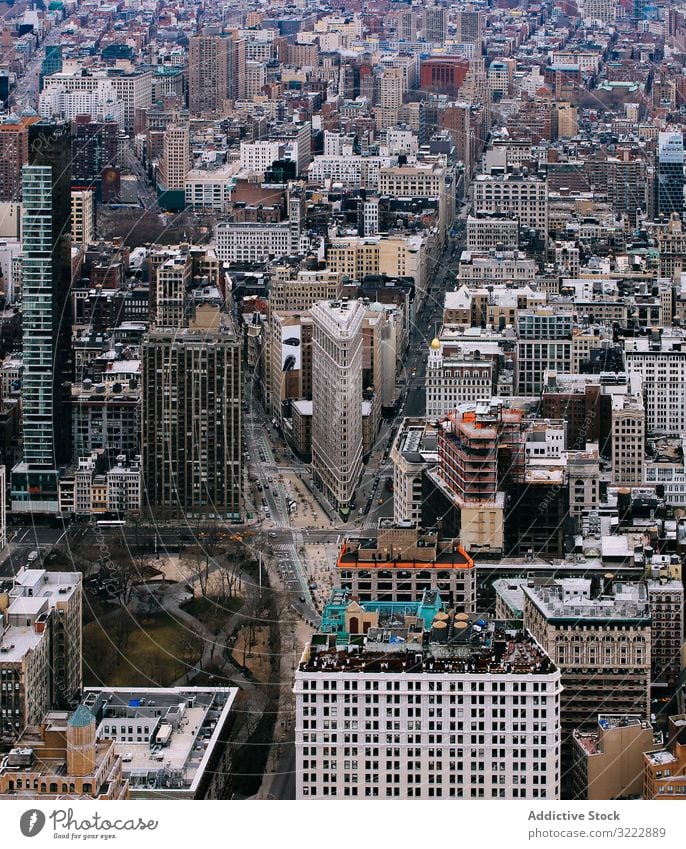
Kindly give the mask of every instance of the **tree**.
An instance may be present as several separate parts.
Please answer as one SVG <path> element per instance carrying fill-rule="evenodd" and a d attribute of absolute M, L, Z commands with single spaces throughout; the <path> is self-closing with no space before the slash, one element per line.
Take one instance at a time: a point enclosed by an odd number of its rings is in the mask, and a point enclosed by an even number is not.
<path fill-rule="evenodd" d="M 239 569 L 230 558 L 228 553 L 225 558 L 218 558 L 216 561 L 216 571 L 218 579 L 218 598 L 223 601 L 229 602 L 238 594 L 240 583 L 240 574 Z"/>
<path fill-rule="evenodd" d="M 89 634 L 84 646 L 84 662 L 85 682 L 104 685 L 110 684 L 110 677 L 118 663 L 120 655 L 112 650 L 112 637 L 105 631 L 101 625 L 97 624 L 89 628 Z"/>
<path fill-rule="evenodd" d="M 180 560 L 179 565 L 182 572 L 193 585 L 198 584 L 202 597 L 207 597 L 210 571 L 210 561 L 209 557 L 203 549 L 197 546 L 191 548 L 187 548 Z"/>
<path fill-rule="evenodd" d="M 112 592 L 122 607 L 126 607 L 130 602 L 133 591 L 135 585 L 143 580 L 143 564 L 149 560 L 149 555 L 133 555 L 124 547 L 118 546 L 110 549 L 110 554 L 107 564 L 107 570 L 110 576 L 115 582 L 112 587 Z"/>
<path fill-rule="evenodd" d="M 98 571 L 103 561 L 103 554 L 100 548 L 96 545 L 86 542 L 85 543 L 83 538 L 69 541 L 67 545 L 67 553 L 74 569 L 82 573 L 85 578 Z"/>

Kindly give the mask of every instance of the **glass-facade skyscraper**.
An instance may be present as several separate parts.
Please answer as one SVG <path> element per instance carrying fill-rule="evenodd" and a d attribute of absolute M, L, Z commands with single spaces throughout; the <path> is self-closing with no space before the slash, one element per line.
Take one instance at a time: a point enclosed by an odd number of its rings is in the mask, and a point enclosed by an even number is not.
<path fill-rule="evenodd" d="M 657 179 L 657 212 L 668 218 L 675 211 L 683 219 L 684 203 L 684 149 L 683 136 L 681 132 L 660 132 L 658 140 Z"/>
<path fill-rule="evenodd" d="M 12 510 L 18 512 L 57 513 L 59 509 L 58 487 L 59 469 L 69 460 L 70 448 L 69 404 L 71 323 L 68 302 L 71 277 L 70 214 L 70 132 L 68 123 L 41 121 L 29 127 L 29 163 L 22 170 L 22 301 L 23 347 L 22 403 L 23 425 L 23 460 L 12 470 Z"/>

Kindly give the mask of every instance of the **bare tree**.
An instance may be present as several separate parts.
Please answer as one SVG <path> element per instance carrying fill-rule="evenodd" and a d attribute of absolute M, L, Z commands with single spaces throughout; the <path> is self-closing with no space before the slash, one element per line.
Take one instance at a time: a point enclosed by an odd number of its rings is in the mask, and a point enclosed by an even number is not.
<path fill-rule="evenodd" d="M 210 571 L 210 559 L 206 552 L 200 547 L 195 546 L 186 550 L 180 560 L 179 564 L 182 572 L 193 585 L 198 584 L 202 597 L 207 597 Z"/>
<path fill-rule="evenodd" d="M 119 547 L 110 550 L 110 555 L 106 565 L 109 575 L 113 580 L 112 593 L 117 599 L 122 607 L 126 607 L 130 602 L 134 586 L 142 581 L 143 565 L 146 555 L 133 555 L 123 547 Z"/>
<path fill-rule="evenodd" d="M 238 594 L 240 587 L 240 566 L 231 560 L 228 555 L 224 558 L 220 558 L 216 560 L 216 570 L 219 586 L 219 598 L 224 601 L 230 601 Z"/>
<path fill-rule="evenodd" d="M 93 544 L 86 542 L 81 538 L 70 542 L 67 554 L 71 561 L 73 568 L 83 573 L 84 578 L 88 577 L 93 573 L 98 571 L 102 562 L 102 553 L 99 547 Z"/>

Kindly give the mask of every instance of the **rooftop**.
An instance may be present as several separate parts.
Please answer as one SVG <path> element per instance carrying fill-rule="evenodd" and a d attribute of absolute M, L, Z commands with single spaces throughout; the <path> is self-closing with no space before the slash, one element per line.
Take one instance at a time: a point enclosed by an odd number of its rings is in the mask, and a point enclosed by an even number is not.
<path fill-rule="evenodd" d="M 512 579 L 502 578 L 494 581 L 492 585 L 495 592 L 508 606 L 513 613 L 519 618 L 521 618 L 524 604 L 524 594 L 522 588 L 522 583 L 527 579 Z"/>
<path fill-rule="evenodd" d="M 650 625 L 650 607 L 645 583 L 628 584 L 621 582 L 612 584 L 611 591 L 597 596 L 591 595 L 591 583 L 589 579 L 572 579 L 562 578 L 552 582 L 540 583 L 530 581 L 522 587 L 524 592 L 549 620 L 566 619 L 587 621 L 591 619 L 606 620 L 628 620 L 637 621 L 646 626 Z"/>
<path fill-rule="evenodd" d="M 644 755 L 651 764 L 660 766 L 675 762 L 679 759 L 668 750 L 661 750 L 659 751 L 646 753 Z"/>
<path fill-rule="evenodd" d="M 411 420 L 405 420 L 400 428 L 395 447 L 405 460 L 418 463 L 438 460 L 438 451 L 437 430 L 433 424 Z"/>
<path fill-rule="evenodd" d="M 343 544 L 338 561 L 338 569 L 360 568 L 367 569 L 469 569 L 473 567 L 473 560 L 456 540 L 438 540 L 435 534 L 417 535 L 414 542 L 405 540 L 395 543 L 383 542 L 378 538 L 368 537 L 350 538 Z"/>
<path fill-rule="evenodd" d="M 489 622 L 484 617 L 452 612 L 437 615 L 429 631 L 417 624 L 408 628 L 389 628 L 369 629 L 365 635 L 350 635 L 346 642 L 334 634 L 315 634 L 303 654 L 299 667 L 299 672 L 358 672 L 372 674 L 385 673 L 471 674 L 480 675 L 525 674 L 551 675 L 558 671 L 546 653 L 524 629 L 506 630 L 501 623 Z"/>
<path fill-rule="evenodd" d="M 604 734 L 618 728 L 634 727 L 652 730 L 652 726 L 639 714 L 599 714 L 598 719 L 598 728 L 592 731 L 586 731 L 582 729 L 575 729 L 573 735 L 574 739 L 583 749 L 589 755 L 603 754 L 603 738 Z M 654 741 L 659 744 L 659 736 L 654 736 Z"/>
<path fill-rule="evenodd" d="M 35 627 L 9 626 L 0 637 L 0 664 L 15 663 L 21 662 L 28 652 L 36 648 L 45 635 L 36 631 Z"/>
<path fill-rule="evenodd" d="M 371 600 L 356 602 L 348 589 L 334 588 L 330 594 L 322 615 L 321 633 L 344 633 L 348 615 L 360 612 L 375 614 L 376 627 L 387 628 L 404 627 L 409 621 L 422 622 L 425 628 L 429 628 L 436 615 L 445 607 L 437 590 L 424 590 L 421 601 L 401 602 Z"/>
<path fill-rule="evenodd" d="M 116 752 L 122 756 L 124 775 L 129 778 L 132 793 L 137 789 L 194 791 L 208 766 L 237 693 L 237 689 L 220 687 L 190 688 L 86 688 L 83 704 L 96 716 L 98 740 L 114 739 Z M 143 740 L 136 742 L 124 739 L 129 722 L 134 719 L 141 724 Z"/>

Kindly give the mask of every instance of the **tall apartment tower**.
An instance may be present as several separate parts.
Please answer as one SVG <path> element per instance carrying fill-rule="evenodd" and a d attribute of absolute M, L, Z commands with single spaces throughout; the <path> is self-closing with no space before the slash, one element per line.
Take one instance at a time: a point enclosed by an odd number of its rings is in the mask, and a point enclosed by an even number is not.
<path fill-rule="evenodd" d="M 424 9 L 424 24 L 423 28 L 425 41 L 429 42 L 442 44 L 447 39 L 447 13 L 445 8 L 437 6 L 430 6 Z"/>
<path fill-rule="evenodd" d="M 175 124 L 168 126 L 164 132 L 162 156 L 160 160 L 158 174 L 158 199 L 160 204 L 164 209 L 177 211 L 183 209 L 186 203 L 185 192 L 186 178 L 192 164 L 190 146 L 190 133 L 189 124 Z"/>
<path fill-rule="evenodd" d="M 417 37 L 417 15 L 414 9 L 409 6 L 405 6 L 390 14 L 394 16 L 397 37 L 406 41 L 414 41 Z"/>
<path fill-rule="evenodd" d="M 645 471 L 645 429 L 646 419 L 643 396 L 640 391 L 623 394 L 612 394 L 612 412 L 611 429 L 612 451 L 612 483 L 617 486 L 639 486 L 643 483 Z M 631 382 L 635 384 L 640 382 L 636 379 Z M 631 377 L 638 378 L 637 374 Z"/>
<path fill-rule="evenodd" d="M 457 12 L 456 21 L 457 26 L 456 41 L 463 43 L 475 43 L 481 40 L 483 32 L 483 14 L 477 10 L 468 9 Z"/>
<path fill-rule="evenodd" d="M 664 214 L 667 219 L 672 213 L 677 212 L 683 219 L 684 205 L 684 149 L 683 136 L 681 132 L 659 132 L 658 142 L 656 192 L 656 208 L 658 214 Z"/>
<path fill-rule="evenodd" d="M 22 400 L 23 420 L 23 460 L 12 469 L 12 508 L 16 512 L 58 513 L 58 470 L 70 457 L 69 384 L 72 378 L 70 356 L 71 332 L 70 311 L 67 307 L 71 280 L 70 124 L 41 121 L 29 126 L 29 163 L 22 170 L 22 232 L 23 356 Z"/>
<path fill-rule="evenodd" d="M 214 304 L 201 304 L 194 308 L 185 301 L 191 263 L 181 256 L 163 264 L 157 271 L 156 324 L 143 342 L 141 355 L 143 376 L 141 456 L 147 506 L 155 516 L 184 516 L 191 520 L 206 518 L 237 521 L 242 515 L 241 393 L 240 345 L 229 317 Z"/>
<path fill-rule="evenodd" d="M 378 83 L 377 105 L 383 108 L 397 109 L 402 105 L 404 90 L 404 84 L 401 70 L 396 68 L 388 68 L 379 76 Z"/>
<path fill-rule="evenodd" d="M 191 167 L 190 138 L 189 125 L 171 125 L 165 130 L 163 144 L 163 154 L 160 161 L 159 174 L 159 181 L 161 188 L 168 191 L 185 190 L 185 182 L 187 174 Z"/>
<path fill-rule="evenodd" d="M 198 35 L 189 39 L 189 109 L 192 114 L 211 113 L 219 112 L 224 102 L 229 96 L 229 39 L 219 35 Z"/>
<path fill-rule="evenodd" d="M 20 201 L 21 195 L 22 167 L 29 162 L 29 127 L 40 120 L 36 114 L 32 116 L 22 116 L 10 115 L 0 127 L 0 201 Z"/>
<path fill-rule="evenodd" d="M 224 101 L 244 97 L 245 49 L 245 40 L 225 35 L 199 35 L 189 39 L 189 107 L 191 114 L 214 113 L 221 115 Z"/>
<path fill-rule="evenodd" d="M 322 489 L 335 507 L 344 515 L 349 511 L 362 470 L 363 443 L 362 432 L 362 327 L 365 310 L 360 301 L 319 301 L 312 307 L 313 329 L 312 366 L 312 396 L 314 401 L 312 431 L 312 466 L 315 483 Z"/>

